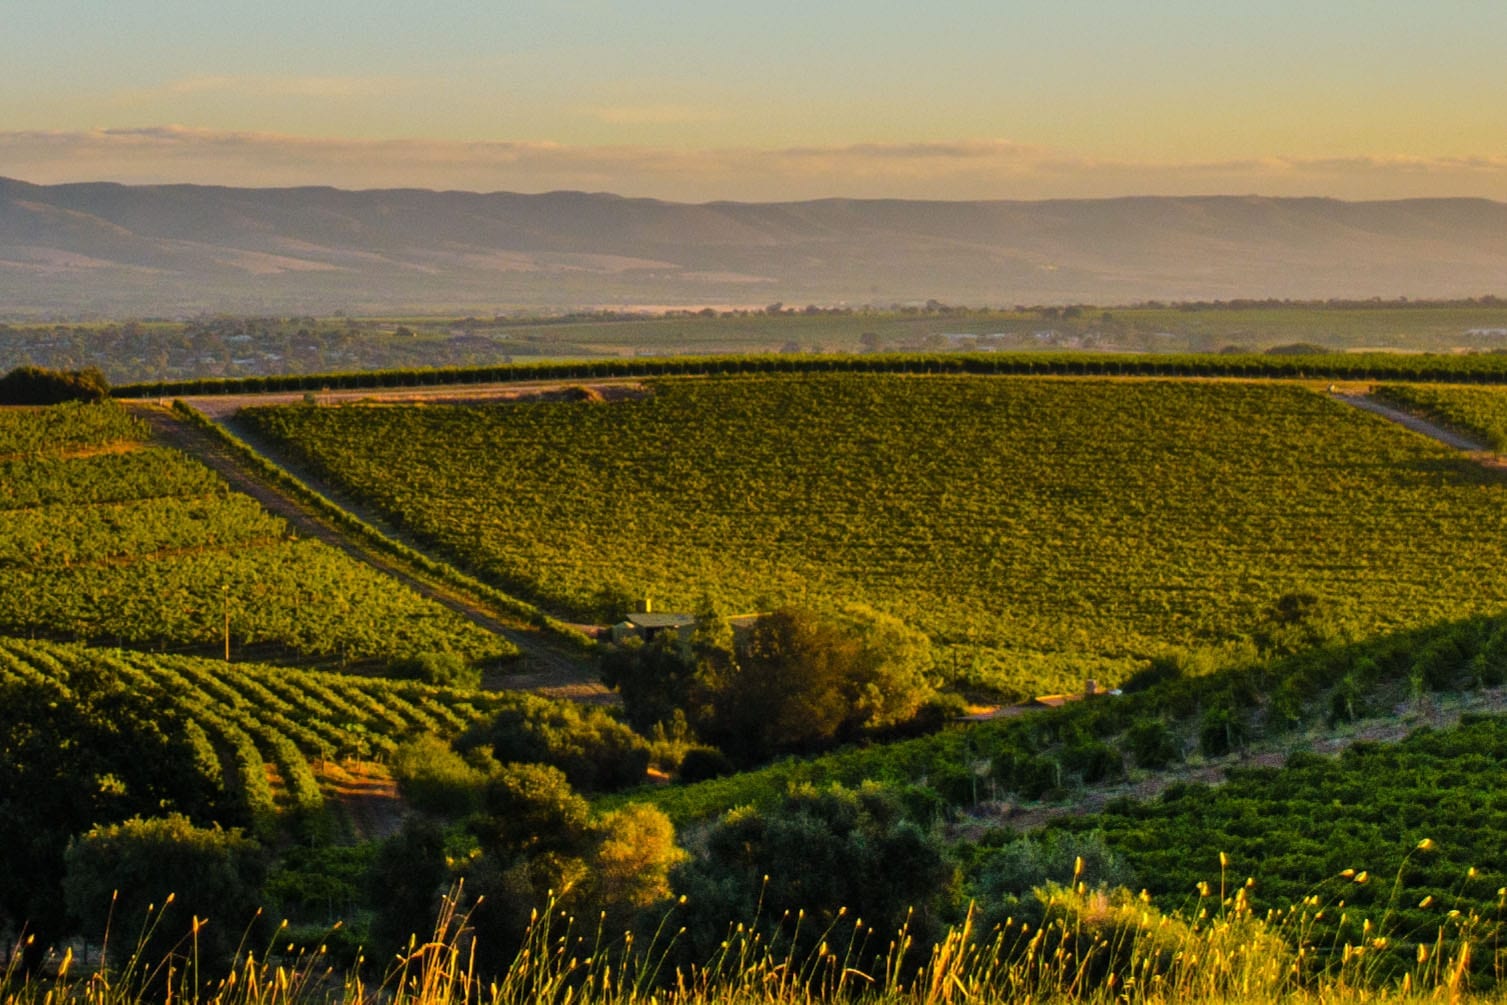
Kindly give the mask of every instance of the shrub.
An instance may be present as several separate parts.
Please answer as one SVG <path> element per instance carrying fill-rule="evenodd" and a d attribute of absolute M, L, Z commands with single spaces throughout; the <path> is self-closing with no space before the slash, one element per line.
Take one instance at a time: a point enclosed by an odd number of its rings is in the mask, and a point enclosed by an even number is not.
<path fill-rule="evenodd" d="M 490 722 L 469 731 L 456 745 L 464 751 L 488 745 L 497 761 L 546 764 L 559 768 L 574 787 L 587 791 L 612 791 L 643 783 L 650 761 L 650 744 L 604 711 L 520 694 L 516 704 L 498 713 Z"/>
<path fill-rule="evenodd" d="M 109 396 L 109 386 L 103 374 L 96 367 L 73 371 L 54 370 L 33 366 L 21 366 L 0 377 L 0 404 L 37 405 L 50 405 L 70 401 L 101 401 Z"/>
<path fill-rule="evenodd" d="M 481 672 L 479 668 L 469 665 L 463 657 L 452 652 L 425 652 L 396 661 L 389 666 L 389 675 L 396 678 L 418 680 L 429 684 L 468 689 L 477 689 L 481 682 Z"/>
<path fill-rule="evenodd" d="M 260 845 L 239 831 L 196 827 L 187 817 L 177 814 L 159 818 L 134 818 L 118 824 L 95 827 L 70 843 L 65 858 L 64 894 L 69 911 L 82 922 L 86 936 L 103 935 L 109 922 L 148 925 L 143 957 L 154 962 L 196 951 L 203 962 L 228 963 L 257 912 L 265 864 Z M 192 944 L 183 942 L 195 919 L 209 919 Z M 132 933 L 126 930 L 127 946 Z"/>

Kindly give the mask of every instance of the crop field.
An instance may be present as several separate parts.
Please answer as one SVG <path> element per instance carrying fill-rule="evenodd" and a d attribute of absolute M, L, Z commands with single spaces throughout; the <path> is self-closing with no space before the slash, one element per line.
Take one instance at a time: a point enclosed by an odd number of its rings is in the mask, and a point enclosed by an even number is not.
<path fill-rule="evenodd" d="M 324 800 L 309 763 L 317 759 L 381 756 L 416 734 L 452 737 L 507 703 L 500 696 L 387 680 L 247 664 L 232 667 L 204 658 L 94 649 L 74 644 L 0 639 L 0 685 L 19 682 L 47 687 L 62 703 L 70 700 L 70 681 L 81 674 L 102 676 L 155 703 L 165 721 L 179 725 L 196 746 L 200 766 L 240 806 L 256 819 L 286 808 L 310 813 L 321 808 Z M 281 804 L 275 799 L 266 768 L 273 765 L 287 790 Z"/>
<path fill-rule="evenodd" d="M 1453 729 L 1418 732 L 1398 744 L 1357 743 L 1336 759 L 1303 754 L 1279 768 L 1236 768 L 1221 786 L 1177 786 L 1152 803 L 1119 802 L 1106 812 L 1063 821 L 1062 828 L 1099 833 L 1114 852 L 1124 857 L 1160 903 L 1173 904 L 1219 872 L 1219 853 L 1229 857 L 1232 886 L 1256 878 L 1257 905 L 1279 907 L 1297 903 L 1316 890 L 1348 904 L 1357 918 L 1399 913 L 1399 928 L 1430 935 L 1452 909 L 1500 918 L 1507 874 L 1502 868 L 1496 838 L 1507 821 L 1506 775 L 1507 720 L 1493 716 L 1472 719 Z"/>
<path fill-rule="evenodd" d="M 231 492 L 215 474 L 177 451 L 149 444 L 144 426 L 113 404 L 0 411 L 0 631 L 138 646 L 206 649 L 222 641 L 227 610 L 233 647 L 326 662 L 343 663 L 449 650 L 477 659 L 503 655 L 507 644 L 319 542 L 293 539 L 283 519 L 266 514 L 252 499 Z"/>
<path fill-rule="evenodd" d="M 860 601 L 915 623 L 941 646 L 943 672 L 1019 695 L 1079 685 L 1084 675 L 1115 681 L 1168 647 L 1222 647 L 1250 635 L 1275 600 L 1296 591 L 1316 595 L 1336 629 L 1359 635 L 1500 610 L 1507 602 L 1507 488 L 1501 476 L 1411 432 L 1296 385 L 842 374 L 659 381 L 640 399 L 471 406 L 250 409 L 244 417 L 288 452 L 482 576 L 564 613 L 603 619 L 619 615 L 633 598 L 650 597 L 663 609 L 759 610 L 779 604 Z"/>
<path fill-rule="evenodd" d="M 1507 395 L 1496 389 L 1452 386 L 1432 387 L 1405 385 L 1389 385 L 1378 390 L 1383 398 L 1404 409 L 1434 420 L 1474 438 L 1499 454 L 1507 451 Z"/>

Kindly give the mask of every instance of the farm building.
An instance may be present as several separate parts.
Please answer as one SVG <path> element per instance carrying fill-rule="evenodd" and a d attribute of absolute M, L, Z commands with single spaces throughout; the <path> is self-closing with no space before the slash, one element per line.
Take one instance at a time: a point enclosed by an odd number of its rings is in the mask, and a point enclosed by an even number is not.
<path fill-rule="evenodd" d="M 696 624 L 696 618 L 694 614 L 653 612 L 651 601 L 645 600 L 640 603 L 640 610 L 628 615 L 625 620 L 612 626 L 611 637 L 614 642 L 621 642 L 628 638 L 636 636 L 646 642 L 652 642 L 664 632 L 674 632 L 682 642 L 688 642 Z"/>

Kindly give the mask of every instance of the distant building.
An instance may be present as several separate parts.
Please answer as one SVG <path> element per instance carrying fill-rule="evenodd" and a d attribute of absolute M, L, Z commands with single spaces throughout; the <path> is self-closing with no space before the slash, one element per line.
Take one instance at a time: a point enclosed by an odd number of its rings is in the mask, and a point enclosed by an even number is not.
<path fill-rule="evenodd" d="M 696 616 L 692 614 L 653 612 L 651 600 L 645 599 L 639 603 L 640 610 L 628 615 L 625 620 L 612 626 L 611 637 L 613 642 L 621 642 L 628 638 L 636 636 L 646 642 L 651 642 L 665 632 L 673 632 L 683 643 L 688 642 L 696 626 Z"/>

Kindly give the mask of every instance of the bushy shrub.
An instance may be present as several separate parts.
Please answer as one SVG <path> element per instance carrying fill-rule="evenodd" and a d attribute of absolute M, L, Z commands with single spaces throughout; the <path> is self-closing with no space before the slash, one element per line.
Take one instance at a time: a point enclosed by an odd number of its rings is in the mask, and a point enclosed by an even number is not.
<path fill-rule="evenodd" d="M 467 689 L 474 689 L 480 687 L 481 673 L 479 668 L 471 665 L 461 656 L 452 652 L 424 652 L 393 662 L 389 667 L 389 675 L 396 678 L 417 680 L 430 684 Z"/>
<path fill-rule="evenodd" d="M 602 710 L 520 694 L 516 704 L 498 713 L 490 722 L 471 730 L 456 743 L 463 752 L 487 745 L 498 762 L 534 763 L 551 765 L 562 771 L 572 786 L 587 791 L 612 791 L 643 783 L 650 760 L 650 743 Z"/>
<path fill-rule="evenodd" d="M 55 370 L 33 366 L 21 366 L 0 377 L 0 404 L 35 405 L 50 405 L 70 401 L 99 401 L 109 397 L 109 385 L 103 374 L 95 368 L 71 371 Z"/>
<path fill-rule="evenodd" d="M 397 748 L 393 755 L 392 766 L 402 797 L 415 808 L 437 816 L 459 818 L 475 813 L 481 808 L 483 791 L 487 780 L 487 774 L 473 766 L 447 744 L 432 735 L 424 735 Z"/>
<path fill-rule="evenodd" d="M 265 864 L 260 844 L 238 831 L 196 827 L 187 817 L 177 814 L 159 818 L 134 818 L 118 824 L 95 827 L 70 843 L 65 858 L 64 894 L 70 913 L 79 919 L 87 936 L 101 937 L 110 923 L 126 928 L 113 934 L 116 939 L 132 947 L 133 926 L 142 925 L 144 958 L 153 961 L 187 957 L 192 951 L 202 963 L 223 964 L 231 959 L 251 923 L 256 919 Z M 207 920 L 191 941 L 187 938 L 197 919 Z"/>

